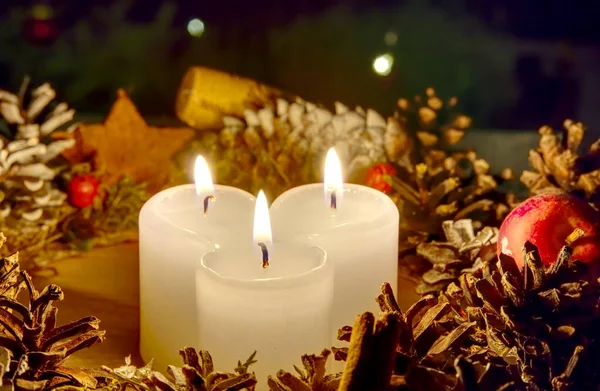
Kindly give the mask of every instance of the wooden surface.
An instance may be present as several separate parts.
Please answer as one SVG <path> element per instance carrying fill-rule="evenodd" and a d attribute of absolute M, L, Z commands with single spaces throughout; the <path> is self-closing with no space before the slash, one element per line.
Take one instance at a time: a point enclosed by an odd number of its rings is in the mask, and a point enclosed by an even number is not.
<path fill-rule="evenodd" d="M 52 265 L 58 270 L 58 275 L 48 278 L 35 277 L 35 283 L 38 290 L 50 283 L 58 284 L 64 290 L 65 298 L 58 306 L 58 324 L 66 323 L 92 314 L 101 320 L 100 327 L 106 331 L 106 340 L 102 343 L 79 352 L 70 358 L 68 364 L 72 366 L 95 367 L 102 365 L 116 367 L 124 364 L 124 358 L 130 353 L 135 364 L 143 364 L 138 352 L 139 296 L 138 269 L 138 245 L 135 243 L 94 250 L 81 256 L 58 261 Z"/>
<path fill-rule="evenodd" d="M 70 358 L 68 364 L 72 366 L 79 366 L 91 368 L 106 365 L 110 367 L 116 367 L 124 364 L 124 358 L 130 354 L 135 365 L 143 364 L 138 352 L 139 294 L 138 269 L 138 245 L 135 243 L 94 250 L 74 258 L 57 261 L 53 266 L 58 270 L 58 275 L 50 277 L 35 277 L 36 287 L 40 290 L 49 283 L 55 283 L 62 287 L 66 297 L 59 305 L 58 322 L 62 324 L 90 315 L 98 317 L 101 321 L 100 327 L 107 331 L 105 341 L 91 348 L 79 352 Z M 405 310 L 419 298 L 414 292 L 414 284 L 400 279 L 398 299 L 400 306 Z"/>

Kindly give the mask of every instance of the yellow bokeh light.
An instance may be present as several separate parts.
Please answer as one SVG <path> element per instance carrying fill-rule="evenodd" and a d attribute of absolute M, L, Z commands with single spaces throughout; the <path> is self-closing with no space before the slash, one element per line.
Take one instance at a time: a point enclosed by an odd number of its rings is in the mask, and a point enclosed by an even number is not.
<path fill-rule="evenodd" d="M 375 73 L 381 76 L 386 76 L 390 74 L 392 70 L 394 62 L 394 58 L 392 54 L 387 53 L 376 57 L 373 62 L 372 67 Z"/>
<path fill-rule="evenodd" d="M 392 31 L 388 31 L 385 35 L 384 38 L 384 42 L 389 46 L 395 46 L 398 40 L 398 36 L 396 32 Z"/>
<path fill-rule="evenodd" d="M 199 37 L 204 33 L 205 29 L 205 25 L 203 21 L 197 18 L 194 18 L 189 21 L 187 25 L 187 30 L 189 34 L 195 37 Z"/>
<path fill-rule="evenodd" d="M 45 4 L 36 4 L 32 6 L 31 11 L 31 15 L 36 19 L 44 20 L 51 19 L 53 16 L 53 12 L 52 8 Z"/>

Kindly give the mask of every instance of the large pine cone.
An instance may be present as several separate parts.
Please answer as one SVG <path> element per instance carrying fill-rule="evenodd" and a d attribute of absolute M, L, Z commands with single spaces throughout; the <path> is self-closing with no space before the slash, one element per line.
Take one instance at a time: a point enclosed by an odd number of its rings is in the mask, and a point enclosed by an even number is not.
<path fill-rule="evenodd" d="M 438 294 L 426 296 L 404 313 L 399 309 L 388 285 L 384 285 L 379 301 L 383 312 L 397 314 L 400 332 L 398 336 L 392 381 L 396 389 L 419 390 L 435 390 L 458 389 L 470 391 L 482 390 L 591 390 L 600 387 L 600 338 L 597 333 L 600 322 L 600 283 L 590 275 L 585 264 L 570 259 L 571 247 L 564 246 L 555 264 L 545 268 L 534 245 L 526 243 L 523 250 L 527 261 L 526 270 L 520 271 L 512 258 L 503 256 L 496 262 L 488 263 L 478 276 L 466 273 Z M 340 349 L 335 356 L 342 359 L 352 354 L 352 344 L 350 350 Z M 346 341 L 353 329 L 346 327 L 340 335 Z"/>

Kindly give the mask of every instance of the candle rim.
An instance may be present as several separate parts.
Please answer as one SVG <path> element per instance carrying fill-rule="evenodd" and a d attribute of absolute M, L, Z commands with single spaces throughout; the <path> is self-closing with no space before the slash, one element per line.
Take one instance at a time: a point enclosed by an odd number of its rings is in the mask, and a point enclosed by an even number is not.
<path fill-rule="evenodd" d="M 251 279 L 225 276 L 217 272 L 205 263 L 205 258 L 218 253 L 220 249 L 213 249 L 202 256 L 198 262 L 197 266 L 196 273 L 202 273 L 219 282 L 240 287 L 255 287 L 259 286 L 265 290 L 285 288 L 300 285 L 304 285 L 306 280 L 312 276 L 319 275 L 323 278 L 329 274 L 333 275 L 333 265 L 329 259 L 326 252 L 322 247 L 314 245 L 304 245 L 296 243 L 288 242 L 286 244 L 308 249 L 313 249 L 318 251 L 320 260 L 318 265 L 304 272 L 290 276 Z"/>
<path fill-rule="evenodd" d="M 386 215 L 388 217 L 391 213 L 395 218 L 393 224 L 395 224 L 400 221 L 399 211 L 398 208 L 388 195 L 370 187 L 358 184 L 348 183 L 344 183 L 342 191 L 345 194 L 344 199 L 350 194 L 358 191 L 365 192 L 373 196 L 382 201 L 383 207 L 377 209 L 378 216 L 372 221 L 368 222 L 368 224 L 376 224 L 381 220 L 387 221 Z M 322 183 L 313 183 L 295 187 L 286 191 L 277 197 L 271 204 L 270 211 L 274 211 L 275 209 L 279 208 L 282 203 L 287 202 L 288 199 L 301 191 L 319 189 L 322 194 L 326 186 Z M 275 220 L 274 215 L 271 215 L 272 225 Z M 389 224 L 381 224 L 385 226 Z"/>
<path fill-rule="evenodd" d="M 167 218 L 165 213 L 157 213 L 155 208 L 162 201 L 176 193 L 183 191 L 183 192 L 187 191 L 192 192 L 195 197 L 196 195 L 196 188 L 194 183 L 175 186 L 164 190 L 154 195 L 144 203 L 140 212 L 139 216 L 147 214 L 151 214 L 157 218 L 170 229 L 193 234 L 199 236 L 194 232 L 193 232 L 174 224 L 171 220 Z M 214 192 L 218 194 L 219 191 L 228 191 L 239 194 L 246 197 L 254 204 L 256 200 L 256 197 L 250 193 L 244 190 L 231 186 L 214 184 Z M 199 213 L 202 213 L 201 208 L 199 208 Z"/>

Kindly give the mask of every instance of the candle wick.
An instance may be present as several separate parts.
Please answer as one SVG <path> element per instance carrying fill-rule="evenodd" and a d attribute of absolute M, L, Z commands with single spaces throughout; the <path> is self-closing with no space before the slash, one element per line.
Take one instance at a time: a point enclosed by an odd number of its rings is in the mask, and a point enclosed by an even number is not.
<path fill-rule="evenodd" d="M 336 210 L 337 210 L 337 197 L 336 192 L 334 189 L 331 193 L 330 200 L 330 208 Z"/>
<path fill-rule="evenodd" d="M 215 197 L 212 195 L 208 195 L 210 196 L 205 197 L 203 201 L 203 205 L 204 213 L 205 217 L 207 215 L 207 211 L 210 203 L 215 201 Z"/>
<path fill-rule="evenodd" d="M 269 256 L 267 247 L 265 243 L 261 242 L 258 243 L 258 245 L 261 249 L 262 255 L 262 265 L 263 269 L 267 268 L 269 265 Z"/>

